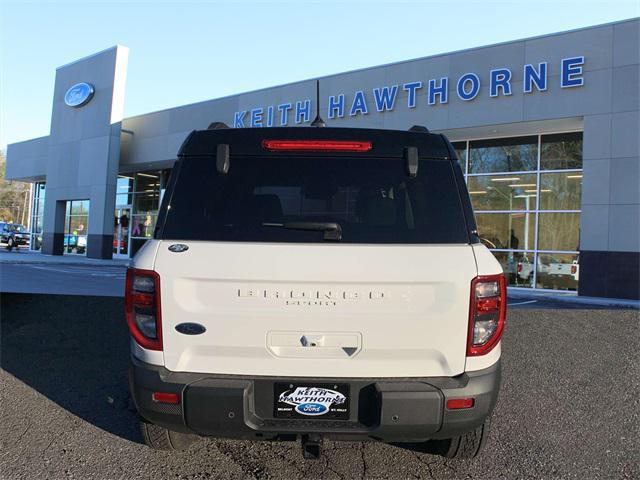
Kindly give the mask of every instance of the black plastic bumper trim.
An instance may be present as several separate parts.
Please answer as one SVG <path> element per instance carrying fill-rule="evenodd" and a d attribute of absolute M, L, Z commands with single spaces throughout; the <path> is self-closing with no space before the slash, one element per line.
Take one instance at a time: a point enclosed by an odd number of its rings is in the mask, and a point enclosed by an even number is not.
<path fill-rule="evenodd" d="M 400 378 L 339 378 L 339 383 L 349 383 L 351 399 L 350 419 L 346 420 L 296 419 L 279 419 L 273 417 L 273 387 L 275 382 L 327 383 L 328 378 L 306 378 L 246 376 L 172 372 L 162 367 L 144 363 L 132 357 L 130 375 L 130 386 L 139 413 L 149 421 L 173 430 L 207 436 L 249 439 L 270 439 L 313 433 L 339 439 L 373 439 L 397 442 L 421 441 L 438 438 L 449 438 L 471 430 L 481 425 L 494 408 L 500 386 L 501 366 L 499 361 L 487 369 L 465 373 L 456 377 Z M 154 391 L 180 393 L 181 405 L 166 405 L 153 402 L 151 395 Z M 445 408 L 446 398 L 474 397 L 474 408 L 450 411 Z"/>

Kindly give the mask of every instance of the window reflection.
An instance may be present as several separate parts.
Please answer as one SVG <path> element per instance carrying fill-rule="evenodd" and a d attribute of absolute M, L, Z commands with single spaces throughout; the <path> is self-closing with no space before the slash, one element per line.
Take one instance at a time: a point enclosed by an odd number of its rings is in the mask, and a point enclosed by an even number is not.
<path fill-rule="evenodd" d="M 134 212 L 139 213 L 157 213 L 159 205 L 159 198 L 160 192 L 158 191 L 139 193 L 135 195 L 134 208 Z"/>
<path fill-rule="evenodd" d="M 34 191 L 34 196 L 32 205 L 31 220 L 30 249 L 35 250 L 40 250 L 42 243 L 43 222 L 44 214 L 44 208 L 46 188 L 46 184 L 43 182 L 39 182 L 35 184 Z"/>
<path fill-rule="evenodd" d="M 132 201 L 132 195 L 131 193 L 133 190 L 134 177 L 132 176 L 122 175 L 118 177 L 116 189 L 116 206 L 124 206 L 131 205 Z"/>
<path fill-rule="evenodd" d="M 507 277 L 508 285 L 518 287 L 532 288 L 534 275 L 534 253 L 520 252 L 493 252 L 496 259 L 500 262 Z"/>
<path fill-rule="evenodd" d="M 153 236 L 153 232 L 156 224 L 157 215 L 133 215 L 131 226 L 131 237 L 144 237 L 149 238 Z"/>
<path fill-rule="evenodd" d="M 140 172 L 135 174 L 135 192 L 151 192 L 160 189 L 160 183 L 161 171 L 153 171 L 151 172 Z"/>
<path fill-rule="evenodd" d="M 538 142 L 538 136 L 529 136 L 527 137 L 522 137 L 495 139 L 471 141 L 469 144 L 469 173 L 483 173 L 525 171 L 537 169 Z"/>
<path fill-rule="evenodd" d="M 466 179 L 471 200 L 475 211 L 479 234 L 483 243 L 492 250 L 508 277 L 508 284 L 516 287 L 577 290 L 579 271 L 578 253 L 580 236 L 580 217 L 582 186 L 582 131 L 521 137 L 469 141 L 465 152 L 466 142 L 456 142 L 454 147 L 459 155 L 468 154 L 468 174 Z"/>
<path fill-rule="evenodd" d="M 135 254 L 138 249 L 143 245 L 147 238 L 151 238 L 154 232 L 161 196 L 161 192 L 165 185 L 168 176 L 167 171 L 147 171 L 135 173 L 131 175 L 131 181 L 128 185 L 134 193 L 128 197 L 128 205 L 132 205 L 132 216 L 130 225 L 131 245 L 131 255 Z"/>
<path fill-rule="evenodd" d="M 472 176 L 468 176 L 468 187 L 473 206 L 475 210 L 504 210 L 508 211 L 515 210 L 535 210 L 536 206 L 537 176 L 534 174 L 518 174 L 520 175 Z"/>
<path fill-rule="evenodd" d="M 557 169 L 582 169 L 582 132 L 573 132 L 567 133 L 548 135 L 542 135 L 541 142 L 541 170 Z"/>
<path fill-rule="evenodd" d="M 500 249 L 529 250 L 534 248 L 535 220 L 535 213 L 487 213 L 477 214 L 476 217 L 479 235 L 485 245 L 492 249 Z"/>
<path fill-rule="evenodd" d="M 579 258 L 577 254 L 568 254 L 548 253 L 542 252 L 538 254 L 536 286 L 539 288 L 567 290 L 577 290 L 579 278 Z"/>
<path fill-rule="evenodd" d="M 546 173 L 541 174 L 540 179 L 541 184 L 540 193 L 540 210 L 579 210 L 581 206 L 582 176 L 582 171 L 576 172 Z"/>
<path fill-rule="evenodd" d="M 72 200 L 66 202 L 66 211 L 64 231 L 64 253 L 69 254 L 86 254 L 88 229 L 89 207 L 89 200 Z"/>
<path fill-rule="evenodd" d="M 130 193 L 133 189 L 133 177 L 125 175 L 120 175 L 117 180 L 117 192 L 121 194 L 124 193 Z"/>
<path fill-rule="evenodd" d="M 67 215 L 87 215 L 89 207 L 89 200 L 75 200 L 67 202 Z"/>
<path fill-rule="evenodd" d="M 580 217 L 580 213 L 539 213 L 538 240 L 538 250 L 545 250 L 577 251 L 579 248 L 579 239 Z"/>

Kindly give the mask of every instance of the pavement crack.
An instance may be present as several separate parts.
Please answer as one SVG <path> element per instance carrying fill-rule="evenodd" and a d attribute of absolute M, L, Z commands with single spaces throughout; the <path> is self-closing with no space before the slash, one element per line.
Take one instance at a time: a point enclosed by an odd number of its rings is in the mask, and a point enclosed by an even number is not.
<path fill-rule="evenodd" d="M 32 425 L 30 421 L 24 431 L 20 434 L 18 438 L 18 442 L 22 440 L 22 439 L 30 429 Z"/>
<path fill-rule="evenodd" d="M 433 472 L 432 467 L 431 467 L 434 462 L 428 462 L 420 458 L 419 454 L 415 452 L 411 452 L 416 460 L 427 467 L 430 479 L 431 478 L 435 478 Z"/>
<path fill-rule="evenodd" d="M 329 463 L 329 459 L 325 452 L 325 456 L 324 454 L 323 457 L 325 461 L 325 468 L 330 471 L 337 475 L 340 480 L 344 480 L 344 478 L 345 478 L 343 474 L 335 470 Z"/>
<path fill-rule="evenodd" d="M 367 469 L 368 469 L 366 460 L 365 455 L 365 442 L 361 442 L 360 454 L 361 456 L 363 472 L 362 477 L 366 479 L 367 477 Z"/>
<path fill-rule="evenodd" d="M 55 438 L 48 443 L 47 447 L 45 447 L 41 454 L 42 458 L 44 459 L 45 454 L 54 442 L 55 440 Z"/>
<path fill-rule="evenodd" d="M 237 453 L 235 446 L 221 442 L 217 442 L 215 446 L 222 454 L 228 458 L 242 470 L 243 474 L 250 478 L 257 479 L 268 477 L 266 470 L 266 466 L 262 464 L 254 458 L 244 454 L 242 448 Z"/>

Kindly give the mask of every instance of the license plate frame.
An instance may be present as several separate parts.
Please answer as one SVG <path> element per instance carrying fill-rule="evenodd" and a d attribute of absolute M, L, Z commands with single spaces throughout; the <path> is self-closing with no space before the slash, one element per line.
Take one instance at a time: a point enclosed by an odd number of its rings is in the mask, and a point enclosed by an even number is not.
<path fill-rule="evenodd" d="M 336 383 L 320 382 L 316 383 L 304 382 L 275 382 L 274 387 L 274 418 L 289 419 L 320 420 L 348 420 L 350 412 L 350 384 L 335 382 Z"/>

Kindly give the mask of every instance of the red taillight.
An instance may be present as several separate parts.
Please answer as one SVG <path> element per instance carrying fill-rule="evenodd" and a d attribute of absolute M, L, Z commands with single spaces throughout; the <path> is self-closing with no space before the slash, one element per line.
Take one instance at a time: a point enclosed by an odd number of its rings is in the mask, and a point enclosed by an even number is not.
<path fill-rule="evenodd" d="M 369 141 L 355 141 L 333 140 L 262 140 L 262 147 L 270 151 L 324 151 L 365 152 L 372 149 L 372 143 Z"/>
<path fill-rule="evenodd" d="M 450 410 L 461 409 L 468 409 L 474 407 L 474 398 L 460 398 L 458 399 L 448 399 L 446 403 L 446 408 Z"/>
<path fill-rule="evenodd" d="M 496 311 L 500 308 L 500 297 L 493 297 L 491 298 L 483 298 L 477 300 L 477 311 L 480 313 L 490 313 Z"/>
<path fill-rule="evenodd" d="M 471 281 L 471 296 L 467 352 L 467 356 L 477 356 L 489 353 L 499 342 L 504 329 L 507 302 L 506 295 L 506 283 L 504 274 L 499 275 L 479 276 Z"/>
<path fill-rule="evenodd" d="M 125 298 L 125 313 L 129 330 L 135 341 L 142 347 L 146 349 L 161 351 L 163 347 L 162 342 L 160 287 L 160 278 L 156 271 L 129 268 L 126 275 Z"/>
<path fill-rule="evenodd" d="M 145 293 L 139 293 L 134 291 L 131 295 L 131 300 L 134 304 L 139 305 L 143 305 L 150 306 L 154 305 L 155 300 L 155 296 L 151 294 Z"/>
<path fill-rule="evenodd" d="M 158 392 L 153 392 L 152 397 L 154 402 L 170 404 L 180 404 L 180 395 L 176 393 Z"/>

